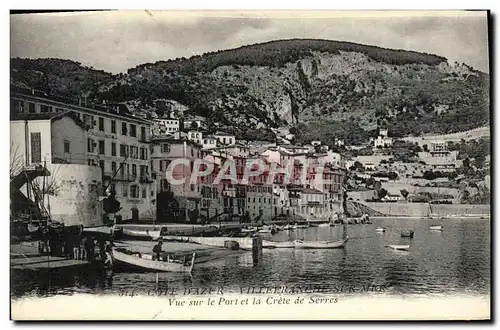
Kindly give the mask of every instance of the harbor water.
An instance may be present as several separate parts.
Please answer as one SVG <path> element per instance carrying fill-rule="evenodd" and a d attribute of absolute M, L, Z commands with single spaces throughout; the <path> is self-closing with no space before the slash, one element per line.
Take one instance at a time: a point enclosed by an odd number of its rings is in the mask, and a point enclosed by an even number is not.
<path fill-rule="evenodd" d="M 138 294 L 175 287 L 179 293 L 193 288 L 222 287 L 224 292 L 235 293 L 259 287 L 304 287 L 321 288 L 326 293 L 362 294 L 368 290 L 381 291 L 386 294 L 469 294 L 488 295 L 490 291 L 490 219 L 445 219 L 441 220 L 393 219 L 373 219 L 373 224 L 347 225 L 349 240 L 345 249 L 306 250 L 294 249 L 264 249 L 259 262 L 254 262 L 251 251 L 196 266 L 191 275 L 164 273 L 152 273 L 106 272 L 96 268 L 35 272 L 12 270 L 11 285 L 13 297 L 36 295 L 69 294 L 80 292 L 101 294 L 131 292 Z M 341 238 L 343 229 L 340 224 L 333 227 L 314 227 L 292 231 L 281 231 L 274 235 L 266 234 L 263 239 L 281 241 L 298 239 L 311 240 L 336 240 Z M 409 251 L 398 251 L 387 248 L 389 244 L 410 244 Z M 413 228 L 415 234 L 413 239 L 401 237 L 401 229 Z M 443 223 L 444 231 L 431 231 L 428 226 Z M 376 232 L 375 227 L 385 226 L 386 232 Z"/>

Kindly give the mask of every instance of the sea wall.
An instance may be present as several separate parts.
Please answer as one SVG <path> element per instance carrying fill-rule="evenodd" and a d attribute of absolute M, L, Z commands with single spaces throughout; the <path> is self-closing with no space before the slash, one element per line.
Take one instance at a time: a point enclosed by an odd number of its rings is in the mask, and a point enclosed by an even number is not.
<path fill-rule="evenodd" d="M 391 203 L 368 202 L 363 203 L 372 209 L 385 215 L 396 216 L 421 217 L 427 216 L 429 212 L 429 204 L 425 203 Z M 490 215 L 490 204 L 479 204 L 475 205 L 467 204 L 433 204 L 431 206 L 432 214 L 440 216 L 477 216 Z"/>

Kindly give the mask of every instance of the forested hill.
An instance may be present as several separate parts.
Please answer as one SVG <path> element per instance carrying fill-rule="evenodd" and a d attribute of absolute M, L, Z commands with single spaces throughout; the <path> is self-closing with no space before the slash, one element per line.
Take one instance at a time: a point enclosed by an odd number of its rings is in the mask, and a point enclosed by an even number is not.
<path fill-rule="evenodd" d="M 27 86 L 72 98 L 84 97 L 95 103 L 126 102 L 133 111 L 164 111 L 167 103 L 172 101 L 194 113 L 199 114 L 226 125 L 234 126 L 238 136 L 252 139 L 261 136 L 272 138 L 269 128 L 298 127 L 299 139 L 304 142 L 320 137 L 325 143 L 331 143 L 334 137 L 343 138 L 353 143 L 361 142 L 373 134 L 378 125 L 387 126 L 393 135 L 454 132 L 481 126 L 489 122 L 489 76 L 459 63 L 448 64 L 445 58 L 435 55 L 326 40 L 295 39 L 276 41 L 252 45 L 185 58 L 143 64 L 131 69 L 126 73 L 115 75 L 83 66 L 79 63 L 61 59 L 11 59 L 12 83 L 18 86 Z"/>

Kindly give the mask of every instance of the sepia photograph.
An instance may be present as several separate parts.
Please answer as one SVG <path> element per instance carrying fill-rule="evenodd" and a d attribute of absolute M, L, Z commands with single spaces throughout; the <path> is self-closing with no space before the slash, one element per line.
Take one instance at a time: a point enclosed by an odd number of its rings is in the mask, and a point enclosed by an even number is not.
<path fill-rule="evenodd" d="M 10 320 L 333 320 L 490 320 L 492 263 L 490 91 L 491 17 L 489 11 L 450 10 L 428 11 L 103 10 L 99 11 L 10 12 Z"/>

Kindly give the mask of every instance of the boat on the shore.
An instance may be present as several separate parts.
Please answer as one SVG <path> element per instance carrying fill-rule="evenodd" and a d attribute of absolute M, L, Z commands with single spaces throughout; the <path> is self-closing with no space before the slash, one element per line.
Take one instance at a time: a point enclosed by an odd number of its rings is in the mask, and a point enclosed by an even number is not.
<path fill-rule="evenodd" d="M 144 271 L 163 272 L 181 272 L 190 273 L 194 267 L 195 261 L 196 253 L 192 253 L 191 260 L 182 259 L 184 260 L 174 260 L 167 256 L 167 260 L 153 260 L 153 255 L 149 254 L 134 253 L 121 248 L 113 248 L 112 255 L 114 261 L 134 268 L 138 268 Z"/>
<path fill-rule="evenodd" d="M 429 228 L 430 230 L 441 231 L 445 228 L 444 227 L 443 225 L 433 225 L 435 226 L 430 226 Z"/>
<path fill-rule="evenodd" d="M 386 230 L 386 228 L 384 227 L 378 227 L 374 230 L 377 232 L 385 232 Z"/>
<path fill-rule="evenodd" d="M 329 223 L 328 223 L 321 223 L 317 226 L 320 227 L 329 227 L 333 225 Z"/>
<path fill-rule="evenodd" d="M 410 246 L 411 245 L 387 245 L 386 247 L 390 248 L 394 250 L 406 251 L 409 250 Z"/>
<path fill-rule="evenodd" d="M 401 237 L 407 237 L 412 238 L 414 237 L 414 233 L 413 229 L 402 229 L 401 232 Z"/>
<path fill-rule="evenodd" d="M 123 233 L 124 235 L 136 238 L 143 238 L 141 239 L 148 238 L 153 240 L 157 240 L 160 238 L 161 234 L 161 230 L 135 230 L 123 228 Z"/>
<path fill-rule="evenodd" d="M 294 248 L 295 246 L 295 245 L 293 241 L 286 241 L 282 242 L 272 241 L 263 240 L 262 243 L 262 247 L 265 248 Z"/>
<path fill-rule="evenodd" d="M 294 247 L 297 249 L 329 249 L 344 248 L 349 238 L 348 237 L 344 238 L 344 239 L 336 241 L 310 241 L 296 240 L 294 243 Z"/>

